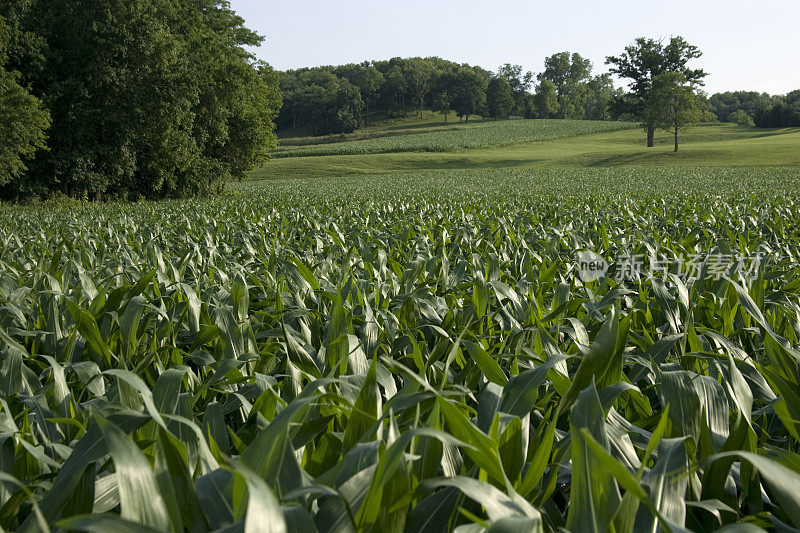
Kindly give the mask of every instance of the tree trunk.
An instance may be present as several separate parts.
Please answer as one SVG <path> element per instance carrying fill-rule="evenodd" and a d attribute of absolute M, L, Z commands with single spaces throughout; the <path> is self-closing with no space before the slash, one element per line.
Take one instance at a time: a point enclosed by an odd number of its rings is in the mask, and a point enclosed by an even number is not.
<path fill-rule="evenodd" d="M 650 124 L 647 128 L 647 147 L 654 147 L 654 126 Z"/>
<path fill-rule="evenodd" d="M 678 153 L 678 127 L 676 126 L 674 130 L 674 152 Z"/>

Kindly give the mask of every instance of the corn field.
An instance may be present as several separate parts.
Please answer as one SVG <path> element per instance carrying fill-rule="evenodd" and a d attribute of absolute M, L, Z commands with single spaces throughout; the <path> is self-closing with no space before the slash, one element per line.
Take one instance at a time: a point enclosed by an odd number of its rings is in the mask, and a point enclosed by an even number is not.
<path fill-rule="evenodd" d="M 611 132 L 636 128 L 638 124 L 630 122 L 594 121 L 554 119 L 533 119 L 529 120 L 508 120 L 477 123 L 464 128 L 416 133 L 410 132 L 406 134 L 305 146 L 285 146 L 273 154 L 274 157 L 299 157 L 333 155 L 351 155 L 408 152 L 447 152 L 465 149 L 482 149 L 499 147 L 528 142 L 539 142 L 590 134 Z"/>
<path fill-rule="evenodd" d="M 800 275 L 800 173 L 793 168 L 679 170 L 561 170 L 534 172 L 451 172 L 242 184 L 222 198 L 199 201 L 0 209 L 0 526 L 8 531 L 480 532 L 583 531 L 795 531 L 800 528 Z M 746 277 L 731 268 L 711 277 L 707 263 L 691 278 L 669 269 L 633 280 L 616 279 L 622 253 L 668 258 L 672 264 L 687 256 L 764 257 L 760 267 Z M 607 277 L 583 282 L 576 272 L 575 253 L 589 249 L 611 261 Z"/>

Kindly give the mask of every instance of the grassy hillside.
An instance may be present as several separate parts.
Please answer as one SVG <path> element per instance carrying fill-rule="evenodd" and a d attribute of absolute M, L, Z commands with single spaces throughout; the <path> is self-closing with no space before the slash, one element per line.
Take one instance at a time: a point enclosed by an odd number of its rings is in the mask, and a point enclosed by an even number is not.
<path fill-rule="evenodd" d="M 634 123 L 567 120 L 505 120 L 466 124 L 456 127 L 421 133 L 406 129 L 403 135 L 385 135 L 375 138 L 314 145 L 286 147 L 278 150 L 273 157 L 300 157 L 330 155 L 350 155 L 407 152 L 450 152 L 465 149 L 480 149 L 493 148 L 528 142 L 538 142 L 603 132 L 615 131 L 635 128 Z"/>
<path fill-rule="evenodd" d="M 791 128 L 766 130 L 725 124 L 695 127 L 681 134 L 680 152 L 673 154 L 670 134 L 659 133 L 656 138 L 656 147 L 648 149 L 644 145 L 644 134 L 637 129 L 590 134 L 541 142 L 526 142 L 522 136 L 516 138 L 518 144 L 488 149 L 458 149 L 440 153 L 418 152 L 276 158 L 252 174 L 253 179 L 266 179 L 324 177 L 406 171 L 422 171 L 431 170 L 566 167 L 571 168 L 617 166 L 702 166 L 800 165 L 800 128 Z M 367 151 L 370 144 L 379 141 L 389 143 L 393 138 L 344 143 L 351 152 L 360 149 Z M 324 147 L 307 147 L 309 151 L 317 150 L 325 154 Z M 441 138 L 463 132 L 440 133 Z"/>
<path fill-rule="evenodd" d="M 280 146 L 291 146 L 321 144 L 371 138 L 376 137 L 452 129 L 461 129 L 468 128 L 489 120 L 477 115 L 470 116 L 468 124 L 450 112 L 446 120 L 443 114 L 425 110 L 420 114 L 413 112 L 409 112 L 406 117 L 372 117 L 372 123 L 348 134 L 336 134 L 324 136 L 307 136 L 303 129 L 294 132 L 290 129 L 277 130 Z"/>

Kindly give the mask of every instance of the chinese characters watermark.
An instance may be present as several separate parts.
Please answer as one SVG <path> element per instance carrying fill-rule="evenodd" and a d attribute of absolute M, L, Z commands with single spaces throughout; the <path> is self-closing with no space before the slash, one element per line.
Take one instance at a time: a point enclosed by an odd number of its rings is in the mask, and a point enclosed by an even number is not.
<path fill-rule="evenodd" d="M 654 254 L 641 254 L 625 253 L 618 255 L 614 261 L 610 262 L 594 252 L 584 250 L 577 253 L 575 259 L 575 270 L 579 278 L 584 282 L 600 280 L 608 275 L 617 281 L 638 281 L 649 278 L 659 278 L 666 279 L 670 273 L 684 280 L 697 279 L 718 280 L 728 277 L 737 277 L 744 282 L 757 278 L 765 257 L 759 254 L 751 256 L 719 253 L 711 254 L 692 254 L 684 256 L 669 256 Z"/>

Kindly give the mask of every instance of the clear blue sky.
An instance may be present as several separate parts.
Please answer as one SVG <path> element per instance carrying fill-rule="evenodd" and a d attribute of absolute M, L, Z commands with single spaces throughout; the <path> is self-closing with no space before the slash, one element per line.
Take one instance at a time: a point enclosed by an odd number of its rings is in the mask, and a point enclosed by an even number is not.
<path fill-rule="evenodd" d="M 332 65 L 393 57 L 434 56 L 493 69 L 506 62 L 523 65 L 525 69 L 540 73 L 544 57 L 566 49 L 593 60 L 595 73 L 605 71 L 604 56 L 618 53 L 637 36 L 662 37 L 681 34 L 705 53 L 697 63 L 710 73 L 705 88 L 710 93 L 728 90 L 756 90 L 782 94 L 800 87 L 800 0 L 674 0 L 658 1 L 626 0 L 552 0 L 548 1 L 496 0 L 328 0 L 231 0 L 231 7 L 247 20 L 247 25 L 268 38 L 256 54 L 280 70 L 305 66 Z"/>

